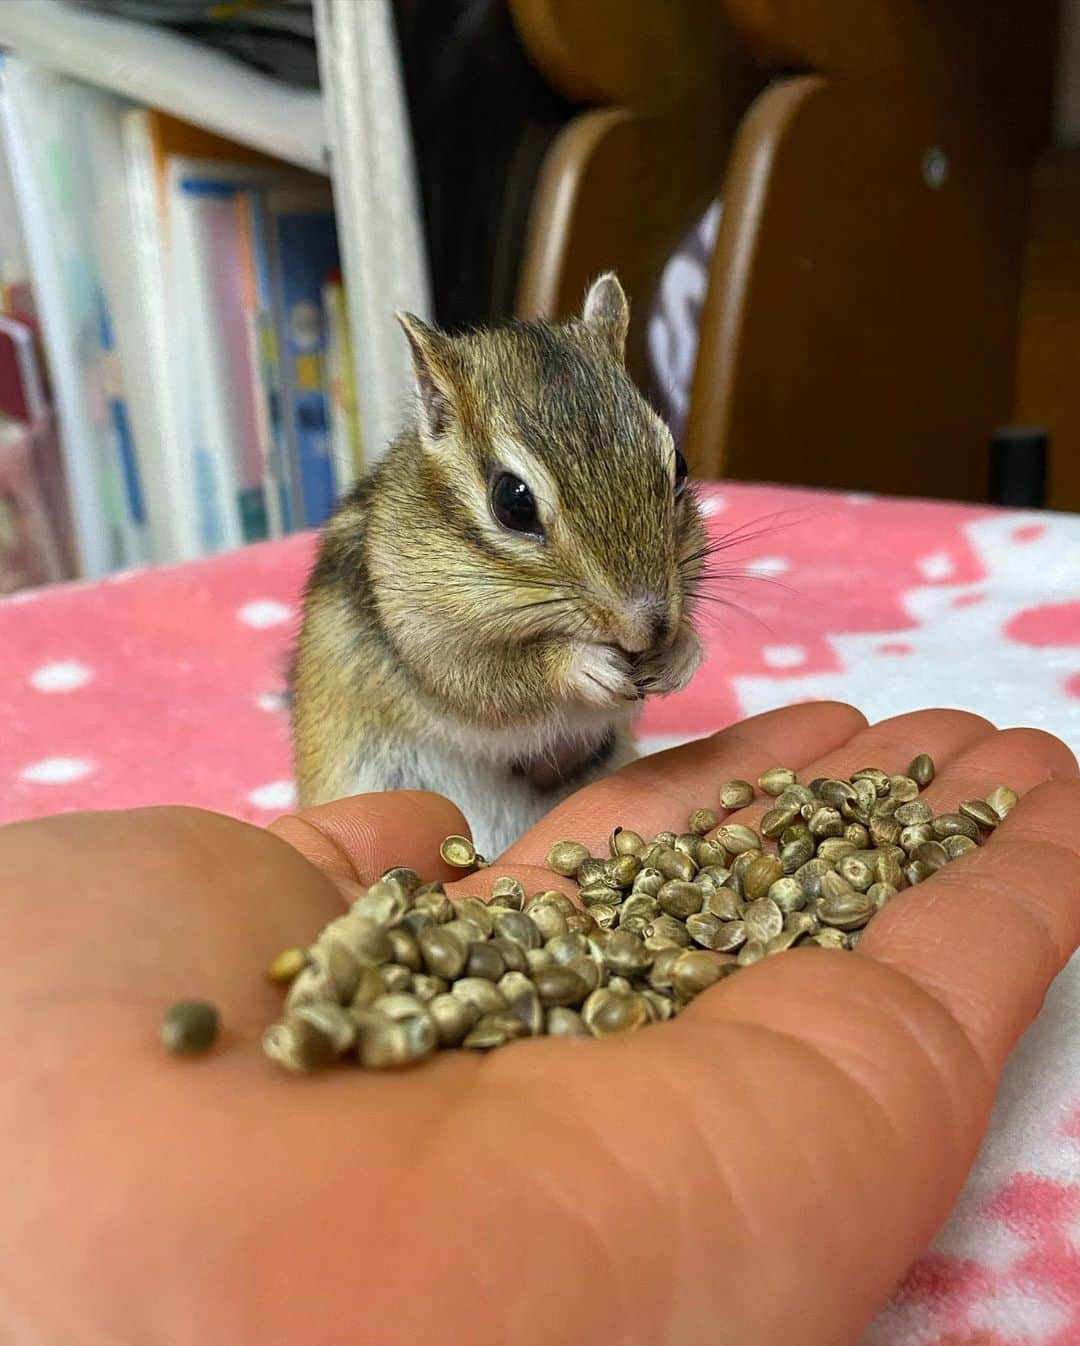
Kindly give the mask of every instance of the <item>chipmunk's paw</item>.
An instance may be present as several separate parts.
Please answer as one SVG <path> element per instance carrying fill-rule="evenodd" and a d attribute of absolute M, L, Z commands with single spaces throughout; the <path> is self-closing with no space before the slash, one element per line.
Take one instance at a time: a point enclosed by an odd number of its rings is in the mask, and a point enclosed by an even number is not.
<path fill-rule="evenodd" d="M 567 699 L 599 707 L 617 707 L 640 699 L 641 693 L 636 685 L 631 664 L 624 655 L 609 645 L 583 643 L 572 647 L 564 675 L 564 686 Z"/>
<path fill-rule="evenodd" d="M 635 683 L 642 695 L 664 694 L 681 690 L 688 685 L 702 660 L 703 652 L 699 639 L 691 627 L 684 624 L 680 628 L 675 640 L 671 646 L 643 657 L 634 672 Z"/>

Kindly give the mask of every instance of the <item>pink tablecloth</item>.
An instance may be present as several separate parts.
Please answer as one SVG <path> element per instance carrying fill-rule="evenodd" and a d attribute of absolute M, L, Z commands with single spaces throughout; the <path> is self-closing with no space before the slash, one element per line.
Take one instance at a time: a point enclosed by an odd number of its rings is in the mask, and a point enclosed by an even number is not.
<path fill-rule="evenodd" d="M 704 493 L 711 527 L 728 541 L 717 559 L 730 572 L 706 616 L 707 664 L 687 692 L 651 706 L 643 726 L 646 748 L 701 734 L 764 708 L 821 697 L 851 700 L 873 718 L 928 705 L 963 705 L 1003 724 L 1041 724 L 1080 749 L 1080 518 L 729 485 Z M 51 811 L 182 801 L 265 822 L 292 803 L 287 732 L 279 694 L 312 540 L 304 535 L 191 566 L 126 573 L 100 584 L 31 592 L 0 603 L 0 823 Z M 1042 1016 L 1014 1057 L 981 1161 L 951 1222 L 867 1335 L 873 1346 L 1072 1346 L 1080 1341 L 1080 965 L 1076 961 L 1057 983 Z"/>

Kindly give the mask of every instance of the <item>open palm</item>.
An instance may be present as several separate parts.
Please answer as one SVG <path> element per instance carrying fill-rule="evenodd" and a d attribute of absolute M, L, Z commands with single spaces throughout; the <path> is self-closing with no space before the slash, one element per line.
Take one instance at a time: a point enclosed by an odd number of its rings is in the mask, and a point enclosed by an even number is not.
<path fill-rule="evenodd" d="M 485 1057 L 455 1051 L 398 1076 L 342 1070 L 297 1080 L 272 1067 L 257 1046 L 282 997 L 262 981 L 262 967 L 282 946 L 307 942 L 343 905 L 334 879 L 369 881 L 392 863 L 444 878 L 437 844 L 464 824 L 445 799 L 419 794 L 364 796 L 278 821 L 268 832 L 197 810 L 167 809 L 49 819 L 0 830 L 0 944 L 8 953 L 0 996 L 0 1183 L 0 1339 L 26 1346 L 369 1346 L 434 1341 L 454 1346 L 602 1343 L 840 1346 L 852 1340 L 944 1220 L 977 1150 L 1003 1061 L 1080 939 L 1080 784 L 1068 749 L 1037 731 L 1003 731 L 963 712 L 919 712 L 870 728 L 851 708 L 828 704 L 771 712 L 699 743 L 642 761 L 568 799 L 492 868 L 448 889 L 483 893 L 497 874 L 517 874 L 529 888 L 553 886 L 542 860 L 553 840 L 572 836 L 601 853 L 613 822 L 649 835 L 716 801 L 720 782 L 784 761 L 807 779 L 875 764 L 896 772 L 925 748 L 939 765 L 927 798 L 939 810 L 1005 782 L 1028 795 L 986 845 L 891 901 L 851 954 L 801 948 L 752 966 L 703 994 L 679 1018 L 618 1040 L 530 1039 Z M 227 1025 L 219 1049 L 196 1063 L 167 1059 L 155 1036 L 163 1006 L 193 994 L 215 1000 Z"/>

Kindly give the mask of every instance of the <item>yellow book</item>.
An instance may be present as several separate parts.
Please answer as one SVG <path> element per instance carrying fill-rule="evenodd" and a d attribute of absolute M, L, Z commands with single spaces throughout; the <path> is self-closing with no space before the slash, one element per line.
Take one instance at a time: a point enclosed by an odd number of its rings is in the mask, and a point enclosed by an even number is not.
<path fill-rule="evenodd" d="M 362 440 L 356 389 L 354 356 L 345 294 L 340 278 L 336 275 L 324 289 L 324 307 L 328 328 L 328 382 L 330 393 L 332 436 L 337 493 L 340 497 L 364 471 Z"/>

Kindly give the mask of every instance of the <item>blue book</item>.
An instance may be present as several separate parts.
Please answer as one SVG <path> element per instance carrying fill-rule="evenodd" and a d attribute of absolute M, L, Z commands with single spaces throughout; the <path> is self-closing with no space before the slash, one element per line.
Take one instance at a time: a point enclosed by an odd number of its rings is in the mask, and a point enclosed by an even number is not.
<path fill-rule="evenodd" d="M 265 199 L 275 297 L 285 415 L 293 446 L 302 525 L 317 528 L 330 515 L 335 503 L 335 477 L 332 456 L 331 409 L 327 369 L 327 322 L 323 307 L 323 289 L 328 275 L 340 268 L 337 234 L 329 188 L 270 190 Z"/>
<path fill-rule="evenodd" d="M 296 528 L 298 511 L 289 466 L 289 440 L 284 422 L 282 401 L 280 345 L 274 314 L 274 290 L 266 210 L 262 192 L 253 190 L 246 194 L 246 206 L 254 275 L 256 313 L 254 334 L 268 440 L 268 454 L 266 491 L 276 497 L 278 516 L 275 532 L 291 532 Z"/>

